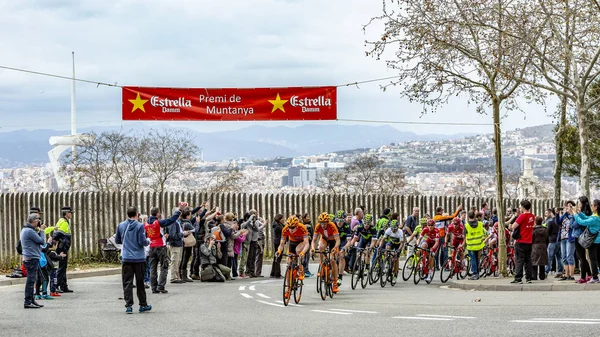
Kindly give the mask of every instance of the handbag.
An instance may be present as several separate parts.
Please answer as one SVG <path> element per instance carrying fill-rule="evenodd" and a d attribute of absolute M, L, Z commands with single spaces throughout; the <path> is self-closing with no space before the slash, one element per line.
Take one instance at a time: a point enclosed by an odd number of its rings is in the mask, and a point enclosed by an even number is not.
<path fill-rule="evenodd" d="M 521 226 L 518 226 L 520 227 L 515 228 L 512 233 L 512 238 L 515 240 L 519 240 L 521 238 L 520 231 Z"/>
<path fill-rule="evenodd" d="M 194 247 L 196 244 L 196 239 L 193 234 L 189 234 L 188 236 L 184 237 L 184 247 Z"/>
<path fill-rule="evenodd" d="M 578 241 L 581 246 L 586 249 L 589 249 L 594 243 L 598 235 L 598 233 L 592 234 L 587 226 L 583 233 L 579 236 Z"/>

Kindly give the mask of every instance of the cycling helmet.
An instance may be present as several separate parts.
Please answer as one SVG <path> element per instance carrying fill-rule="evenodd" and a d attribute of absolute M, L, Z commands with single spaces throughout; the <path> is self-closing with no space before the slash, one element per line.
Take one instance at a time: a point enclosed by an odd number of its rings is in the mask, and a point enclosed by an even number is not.
<path fill-rule="evenodd" d="M 340 219 L 345 219 L 346 217 L 346 212 L 342 210 L 339 210 L 337 213 L 337 218 Z"/>
<path fill-rule="evenodd" d="M 370 224 L 373 218 L 371 214 L 365 214 L 364 219 L 364 223 L 366 224 Z"/>
<path fill-rule="evenodd" d="M 455 217 L 453 220 L 453 223 L 456 224 L 461 224 L 462 222 L 460 218 L 459 217 Z"/>
<path fill-rule="evenodd" d="M 330 220 L 331 221 L 335 221 L 336 219 L 335 215 L 333 214 L 329 214 Z"/>
<path fill-rule="evenodd" d="M 391 227 L 393 231 L 394 229 L 394 231 L 398 229 L 398 221 L 396 220 L 392 220 L 391 223 Z"/>
<path fill-rule="evenodd" d="M 428 227 L 430 225 L 435 225 L 435 221 L 433 219 L 429 219 L 428 221 L 427 219 L 427 223 Z"/>
<path fill-rule="evenodd" d="M 291 216 L 287 219 L 286 223 L 286 227 L 287 226 L 291 228 L 294 228 L 298 226 L 299 225 L 299 221 L 297 217 L 295 216 Z"/>
<path fill-rule="evenodd" d="M 330 215 L 328 213 L 324 212 L 325 213 L 321 213 L 318 218 L 319 223 L 323 223 L 324 222 L 329 223 L 330 221 Z"/>
<path fill-rule="evenodd" d="M 420 218 L 420 225 L 426 225 L 427 221 L 427 218 Z"/>

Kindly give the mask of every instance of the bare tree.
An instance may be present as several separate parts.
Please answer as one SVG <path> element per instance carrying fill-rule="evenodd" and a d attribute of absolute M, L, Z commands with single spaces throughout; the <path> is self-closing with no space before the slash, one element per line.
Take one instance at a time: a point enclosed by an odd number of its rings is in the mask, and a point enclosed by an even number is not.
<path fill-rule="evenodd" d="M 198 159 L 199 149 L 197 145 L 193 142 L 194 138 L 189 132 L 172 129 L 164 129 L 159 131 L 155 130 L 151 130 L 142 140 L 148 148 L 148 155 L 144 160 L 145 166 L 152 180 L 152 187 L 157 191 L 162 193 L 165 189 L 165 185 L 167 181 L 175 176 L 182 178 L 192 169 Z"/>
<path fill-rule="evenodd" d="M 377 187 L 377 192 L 386 195 L 395 195 L 402 194 L 406 186 L 405 171 L 401 168 L 382 168 L 376 172 L 375 180 Z"/>
<path fill-rule="evenodd" d="M 505 184 L 504 187 L 504 192 L 507 198 L 511 200 L 513 199 L 517 199 L 519 195 L 521 173 L 516 170 L 503 171 L 504 176 L 503 180 Z"/>
<path fill-rule="evenodd" d="M 209 185 L 208 189 L 210 193 L 216 193 L 237 192 L 241 190 L 241 184 L 244 177 L 243 173 L 239 169 L 238 167 L 235 167 L 230 163 L 225 169 L 221 170 L 216 170 L 207 174 L 209 175 Z"/>
<path fill-rule="evenodd" d="M 384 22 L 384 31 L 376 41 L 366 42 L 368 47 L 367 55 L 373 55 L 379 60 L 390 46 L 396 48 L 391 59 L 386 60 L 387 66 L 399 73 L 399 79 L 389 85 L 402 85 L 401 93 L 405 96 L 424 105 L 424 112 L 448 102 L 448 98 L 462 94 L 467 95 L 469 102 L 475 103 L 480 113 L 490 106 L 493 114 L 496 172 L 496 197 L 499 205 L 503 204 L 500 109 L 510 110 L 517 108 L 515 96 L 525 89 L 519 79 L 524 77 L 533 53 L 523 46 L 521 40 L 502 33 L 510 22 L 505 16 L 517 14 L 512 7 L 519 6 L 519 1 L 428 0 L 407 0 L 398 2 L 396 11 L 388 9 L 388 1 L 384 1 L 383 14 L 371 20 L 365 29 L 375 23 Z M 506 275 L 506 248 L 504 234 L 504 223 L 500 220 L 500 269 Z M 498 217 L 503 220 L 503 209 L 498 207 Z M 512 21 L 524 20 L 514 17 Z M 530 97 L 538 97 L 532 92 Z"/>
<path fill-rule="evenodd" d="M 493 176 L 493 172 L 490 168 L 480 164 L 473 167 L 471 167 L 465 170 L 464 173 L 467 177 L 465 180 L 467 189 L 472 193 L 468 194 L 480 198 L 481 198 L 485 195 L 486 186 L 489 181 L 491 176 Z"/>
<path fill-rule="evenodd" d="M 373 154 L 364 154 L 348 165 L 347 170 L 350 178 L 349 181 L 354 191 L 358 192 L 362 195 L 366 195 L 375 191 L 376 183 L 375 178 L 379 171 L 383 162 L 379 157 Z"/>
<path fill-rule="evenodd" d="M 325 169 L 317 173 L 317 185 L 323 190 L 327 193 L 336 194 L 350 194 L 349 183 L 349 171 L 345 168 L 340 169 Z"/>

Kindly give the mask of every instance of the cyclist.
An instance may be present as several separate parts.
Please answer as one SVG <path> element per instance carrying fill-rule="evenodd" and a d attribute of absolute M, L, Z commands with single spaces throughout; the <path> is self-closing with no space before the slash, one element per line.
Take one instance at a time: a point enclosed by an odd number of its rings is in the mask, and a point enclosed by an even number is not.
<path fill-rule="evenodd" d="M 397 220 L 391 220 L 391 226 L 385 232 L 382 238 L 382 248 L 385 241 L 385 248 L 389 250 L 393 250 L 397 253 L 399 253 L 401 249 L 401 246 L 404 241 L 404 234 L 402 230 L 399 230 Z M 395 259 L 394 270 L 394 276 L 397 275 L 398 271 L 399 263 L 398 259 Z M 396 280 L 396 276 L 394 278 L 394 283 Z"/>
<path fill-rule="evenodd" d="M 287 239 L 290 241 L 288 252 L 295 253 L 299 255 L 299 262 L 303 259 L 310 246 L 308 238 L 309 233 L 306 227 L 302 224 L 296 216 L 292 215 L 287 219 L 286 224 L 283 229 L 280 244 L 277 251 L 277 256 L 281 255 Z M 303 281 L 304 278 L 304 268 L 300 262 L 300 268 L 298 278 Z"/>
<path fill-rule="evenodd" d="M 452 222 L 448 227 L 448 231 L 445 238 L 444 249 L 446 249 L 448 242 L 451 242 L 451 248 L 458 249 L 463 246 L 464 242 L 464 238 L 465 228 L 462 221 L 459 217 L 455 217 Z M 464 261 L 464 250 L 460 250 L 460 257 L 461 261 Z"/>
<path fill-rule="evenodd" d="M 345 221 L 346 215 L 344 211 L 338 211 L 337 216 L 335 219 L 335 222 L 337 226 L 340 239 L 340 247 L 345 247 L 351 234 L 350 227 L 350 223 Z M 343 250 L 338 253 L 339 267 L 338 285 L 341 285 L 344 272 L 346 269 L 347 255 L 344 250 Z"/>
<path fill-rule="evenodd" d="M 376 243 L 376 230 L 374 226 L 373 227 L 372 216 L 369 214 L 365 214 L 365 221 L 363 225 L 358 225 L 355 230 L 353 238 L 344 248 L 346 249 L 354 246 L 358 241 L 358 248 L 363 249 L 367 248 L 367 246 L 372 249 Z M 370 251 L 366 251 L 368 252 L 364 255 L 367 263 L 366 270 L 370 268 L 368 261 L 370 261 Z M 369 221 L 366 220 L 369 219 Z"/>
<path fill-rule="evenodd" d="M 427 220 L 427 228 L 425 228 L 421 231 L 420 238 L 418 245 L 423 249 L 427 249 L 430 248 L 431 253 L 435 254 L 439 246 L 440 242 L 440 231 L 435 227 L 436 223 L 433 219 Z M 429 268 L 429 273 L 426 280 L 429 282 L 431 282 L 434 271 L 435 263 L 435 259 L 429 258 L 428 256 Z"/>
<path fill-rule="evenodd" d="M 340 243 L 340 239 L 338 229 L 336 225 L 330 221 L 330 216 L 326 213 L 321 213 L 318 218 L 319 223 L 316 226 L 312 243 L 312 253 L 316 250 L 317 241 L 319 241 L 319 250 L 322 251 L 328 246 L 332 256 L 330 260 L 332 266 L 333 280 L 333 293 L 338 293 L 338 268 L 336 260 L 339 251 Z M 323 263 L 324 256 L 320 253 L 320 262 Z"/>

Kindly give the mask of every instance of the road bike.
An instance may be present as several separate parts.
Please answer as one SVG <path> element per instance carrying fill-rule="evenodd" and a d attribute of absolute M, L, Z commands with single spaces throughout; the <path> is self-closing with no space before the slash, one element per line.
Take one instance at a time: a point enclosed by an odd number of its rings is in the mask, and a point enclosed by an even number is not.
<path fill-rule="evenodd" d="M 418 252 L 422 249 L 416 245 L 412 245 L 408 244 L 407 246 L 412 247 L 416 248 L 415 249 L 412 255 L 407 257 L 402 269 L 402 277 L 404 281 L 408 281 L 413 275 L 414 271 L 415 270 L 418 263 L 420 257 L 420 253 Z"/>
<path fill-rule="evenodd" d="M 396 265 L 398 262 L 401 249 L 395 250 L 386 249 L 384 253 L 384 261 L 382 267 L 380 268 L 381 272 L 380 279 L 380 283 L 381 287 L 385 287 L 387 282 L 389 282 L 391 286 L 395 286 L 398 275 L 399 270 L 394 270 Z"/>
<path fill-rule="evenodd" d="M 499 276 L 498 261 L 494 254 L 498 249 L 490 249 L 489 247 L 485 247 L 482 256 L 480 257 L 479 272 L 479 277 L 485 277 L 490 275 Z"/>
<path fill-rule="evenodd" d="M 440 278 L 442 283 L 445 283 L 455 275 L 457 275 L 458 279 L 464 279 L 468 276 L 469 264 L 470 260 L 465 257 L 464 259 L 461 259 L 461 255 L 464 255 L 464 249 L 463 245 L 459 245 L 458 249 L 451 247 L 452 254 L 445 260 L 440 271 Z"/>
<path fill-rule="evenodd" d="M 369 285 L 379 282 L 382 272 L 382 268 L 385 262 L 385 258 L 383 253 L 385 249 L 379 248 L 374 248 L 373 252 L 375 258 L 372 258 L 372 262 L 369 271 Z"/>
<path fill-rule="evenodd" d="M 315 251 L 315 253 L 323 254 L 324 256 L 323 261 L 320 263 L 317 275 L 317 291 L 320 295 L 323 301 L 328 297 L 333 298 L 333 274 L 331 262 L 330 257 L 331 252 L 328 247 L 325 251 Z"/>
<path fill-rule="evenodd" d="M 288 263 L 284 278 L 283 293 L 283 302 L 286 307 L 289 303 L 293 291 L 294 299 L 295 303 L 299 303 L 301 298 L 303 286 L 303 280 L 299 279 L 301 263 L 300 265 L 299 260 L 299 255 L 291 253 L 293 254 L 281 254 L 284 256 L 288 257 Z"/>
<path fill-rule="evenodd" d="M 360 280 L 361 286 L 363 289 L 366 288 L 368 281 L 368 275 L 365 275 L 365 261 L 364 263 L 365 251 L 368 249 L 362 248 L 354 248 L 356 251 L 356 259 L 352 267 L 351 271 L 352 275 L 351 280 L 351 286 L 354 291 Z"/>
<path fill-rule="evenodd" d="M 428 285 L 431 283 L 434 277 L 435 273 L 435 267 L 431 269 L 432 273 L 431 278 L 428 278 L 429 273 L 430 269 L 429 264 L 430 260 L 435 258 L 435 254 L 431 250 L 427 249 L 421 248 L 421 253 L 413 274 L 413 281 L 416 286 L 421 280 L 425 279 Z"/>
<path fill-rule="evenodd" d="M 511 275 L 516 275 L 516 269 L 515 254 L 515 250 L 514 246 L 508 244 L 507 249 L 507 264 L 508 270 Z"/>

